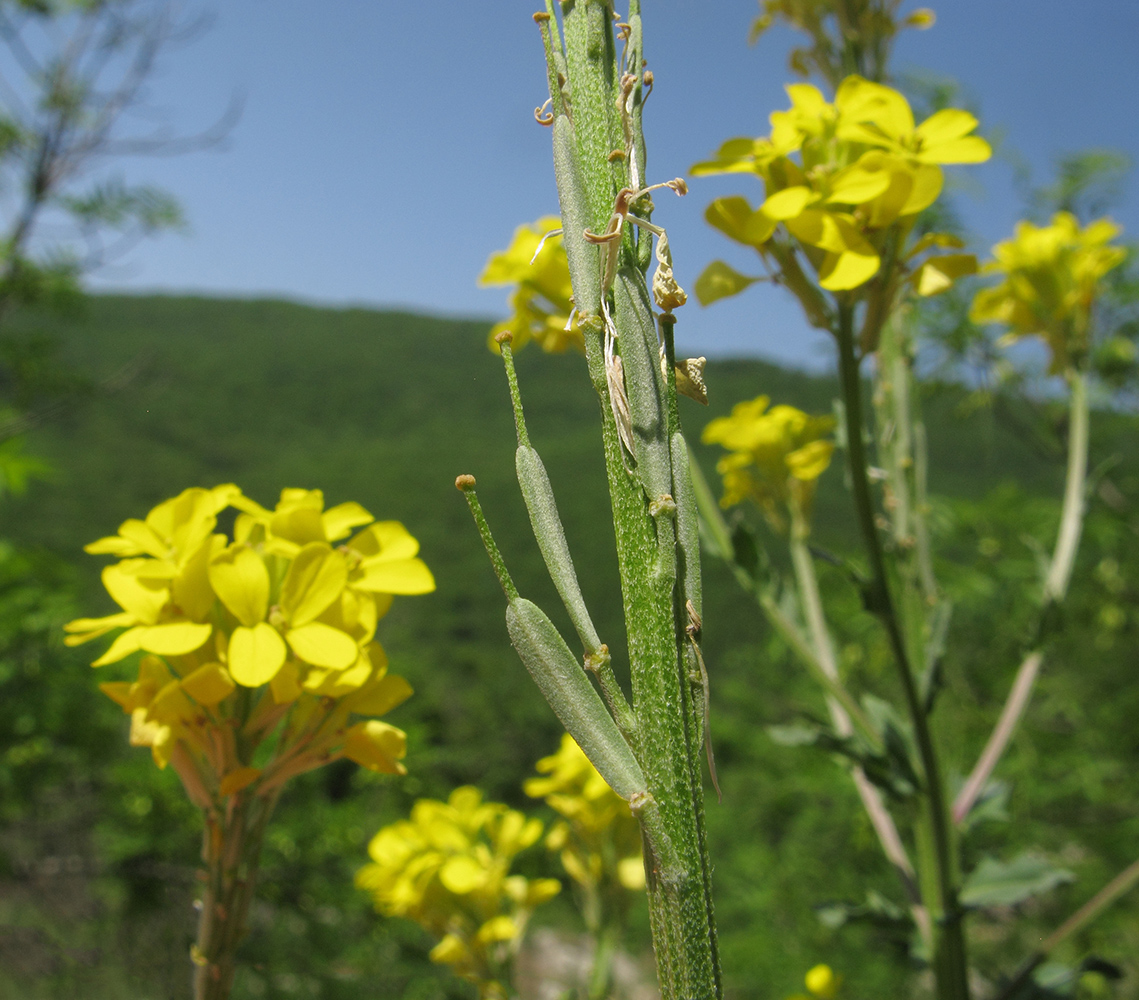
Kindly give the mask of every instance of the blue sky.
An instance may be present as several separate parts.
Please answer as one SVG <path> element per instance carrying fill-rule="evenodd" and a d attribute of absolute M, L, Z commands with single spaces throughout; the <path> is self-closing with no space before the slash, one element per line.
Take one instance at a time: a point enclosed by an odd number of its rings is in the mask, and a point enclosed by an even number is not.
<path fill-rule="evenodd" d="M 134 181 L 159 184 L 180 197 L 190 231 L 146 243 L 90 283 L 95 290 L 154 290 L 277 296 L 331 305 L 362 304 L 452 315 L 501 317 L 505 290 L 477 288 L 476 279 L 489 252 L 506 245 L 515 226 L 556 209 L 548 132 L 533 122 L 532 111 L 545 97 L 540 37 L 530 17 L 537 0 L 413 4 L 382 0 L 229 0 L 214 7 L 212 27 L 193 44 L 169 54 L 154 82 L 150 98 L 184 132 L 210 125 L 236 93 L 244 96 L 244 112 L 222 150 L 108 166 Z M 1092 146 L 1122 149 L 1139 162 L 1135 93 L 1139 93 L 1139 5 L 1132 0 L 945 0 L 933 30 L 905 33 L 895 50 L 894 71 L 921 70 L 960 81 L 966 103 L 980 113 L 983 131 L 1030 166 L 1038 183 L 1049 179 L 1056 155 Z M 769 111 L 785 106 L 786 56 L 795 36 L 776 30 L 748 48 L 746 31 L 758 8 L 754 0 L 645 0 L 646 54 L 657 85 L 645 112 L 651 181 L 679 175 L 730 136 L 765 134 Z M 801 365 L 819 365 L 829 351 L 820 334 L 808 330 L 779 290 L 762 287 L 703 311 L 694 301 L 677 315 L 680 348 L 711 355 L 757 354 Z M 679 281 L 686 287 L 715 256 L 752 270 L 754 260 L 704 225 L 701 211 L 712 197 L 731 192 L 761 197 L 758 181 L 731 177 L 694 181 L 687 199 L 658 198 L 655 220 L 668 228 Z M 960 209 L 981 250 L 1009 234 L 1022 209 L 1009 158 L 955 171 Z M 1139 232 L 1139 187 L 1132 176 L 1116 216 L 1131 236 Z"/>

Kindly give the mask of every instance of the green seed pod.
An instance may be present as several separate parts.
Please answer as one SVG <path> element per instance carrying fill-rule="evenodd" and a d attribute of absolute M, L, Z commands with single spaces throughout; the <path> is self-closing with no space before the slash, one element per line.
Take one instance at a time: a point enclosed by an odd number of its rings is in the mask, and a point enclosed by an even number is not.
<path fill-rule="evenodd" d="M 621 734 L 593 685 L 549 618 L 533 602 L 517 597 L 508 604 L 506 619 L 511 640 L 522 660 L 561 722 L 603 778 L 620 797 L 627 800 L 646 791 L 646 778 L 628 743 Z"/>
<path fill-rule="evenodd" d="M 522 444 L 516 451 L 516 468 L 518 480 L 529 514 L 533 531 L 552 579 L 559 593 L 587 653 L 594 654 L 600 650 L 601 644 L 582 595 L 546 469 L 535 449 Z"/>
<path fill-rule="evenodd" d="M 588 205 L 577 156 L 577 147 L 573 125 L 565 115 L 558 115 L 553 126 L 553 142 L 554 162 L 563 227 L 563 243 L 566 250 L 576 308 L 580 314 L 598 316 L 601 310 L 601 280 L 597 249 L 584 238 L 584 233 L 591 223 Z"/>

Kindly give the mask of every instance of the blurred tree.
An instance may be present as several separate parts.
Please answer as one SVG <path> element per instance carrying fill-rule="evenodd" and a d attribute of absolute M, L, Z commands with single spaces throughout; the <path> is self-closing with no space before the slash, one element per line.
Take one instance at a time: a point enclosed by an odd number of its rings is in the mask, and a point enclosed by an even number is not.
<path fill-rule="evenodd" d="M 186 18 L 179 4 L 162 0 L 0 0 L 0 494 L 41 470 L 9 442 L 71 398 L 91 388 L 84 377 L 61 364 L 52 341 L 36 331 L 13 332 L 10 320 L 14 306 L 73 308 L 78 300 L 80 277 L 120 257 L 144 237 L 183 226 L 177 201 L 165 191 L 145 185 L 132 186 L 105 168 L 108 160 L 141 155 L 174 155 L 217 145 L 229 132 L 238 110 L 235 103 L 205 132 L 179 136 L 147 101 L 146 88 L 164 51 L 194 39 L 202 20 Z"/>

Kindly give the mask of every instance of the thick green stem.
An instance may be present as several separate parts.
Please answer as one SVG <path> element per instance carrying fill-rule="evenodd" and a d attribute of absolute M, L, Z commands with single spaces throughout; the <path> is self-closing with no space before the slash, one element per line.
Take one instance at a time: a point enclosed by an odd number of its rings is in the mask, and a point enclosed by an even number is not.
<path fill-rule="evenodd" d="M 638 251 L 631 224 L 625 226 L 618 244 L 590 245 L 582 231 L 605 233 L 615 209 L 618 189 L 644 184 L 644 154 L 640 126 L 642 52 L 639 3 L 630 2 L 627 53 L 629 75 L 622 80 L 610 2 L 580 0 L 563 6 L 565 53 L 573 117 L 559 117 L 553 125 L 555 167 L 574 294 L 585 336 L 590 375 L 600 397 L 605 456 L 614 521 L 629 649 L 638 752 L 648 788 L 638 815 L 646 832 L 647 893 L 662 1000 L 713 1000 L 721 991 L 704 824 L 699 734 L 702 716 L 683 665 L 688 622 L 684 569 L 695 570 L 678 551 L 678 505 L 665 384 L 646 279 L 648 256 Z M 615 393 L 628 422 L 624 445 L 619 439 L 610 396 Z M 604 330 L 611 349 L 607 358 L 600 330 Z M 601 260 L 616 261 L 616 268 L 601 268 Z"/>
<path fill-rule="evenodd" d="M 958 898 L 952 827 L 939 765 L 926 710 L 919 693 L 910 655 L 896 610 L 869 482 L 859 360 L 855 353 L 852 306 L 842 304 L 839 308 L 837 336 L 846 427 L 847 454 L 858 523 L 870 565 L 870 577 L 864 596 L 868 610 L 875 614 L 885 628 L 900 678 L 924 778 L 924 804 L 930 841 L 930 861 L 935 867 L 936 898 L 925 900 L 935 928 L 934 967 L 938 1000 L 969 1000 L 968 971 L 962 911 Z"/>

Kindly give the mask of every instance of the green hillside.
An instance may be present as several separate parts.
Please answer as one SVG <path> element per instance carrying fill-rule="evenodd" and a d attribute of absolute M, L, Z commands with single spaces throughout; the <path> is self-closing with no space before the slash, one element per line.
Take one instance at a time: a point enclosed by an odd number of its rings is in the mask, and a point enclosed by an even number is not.
<path fill-rule="evenodd" d="M 296 783 L 266 848 L 263 898 L 246 954 L 263 968 L 238 984 L 239 997 L 468 996 L 425 961 L 428 945 L 413 927 L 380 922 L 349 884 L 371 832 L 423 795 L 443 796 L 461 782 L 528 809 L 519 782 L 556 745 L 558 726 L 508 646 L 502 597 L 453 478 L 474 473 L 484 507 L 520 589 L 569 629 L 531 536 L 513 473 L 514 432 L 501 362 L 486 349 L 487 324 L 354 309 L 333 311 L 283 302 L 99 296 L 76 323 L 21 316 L 18 324 L 59 337 L 66 360 L 109 386 L 32 433 L 30 446 L 56 469 L 55 477 L 5 505 L 3 534 L 57 573 L 86 615 L 110 609 L 96 577 L 102 561 L 82 554 L 80 547 L 184 488 L 232 481 L 266 505 L 287 485 L 323 489 L 330 503 L 356 499 L 380 519 L 400 519 L 417 538 L 440 586 L 432 596 L 398 601 L 377 634 L 417 694 L 392 719 L 409 731 L 408 778 L 387 784 L 347 766 Z M 173 774 L 155 772 L 146 753 L 125 746 L 125 719 L 95 690 L 86 649 L 63 652 L 55 641 L 50 679 L 0 670 L 0 726 L 10 716 L 44 737 L 44 778 L 32 789 L 12 769 L 8 833 L 0 836 L 0 996 L 178 997 L 186 995 L 196 835 Z M 812 907 L 836 899 L 861 900 L 869 886 L 897 895 L 846 777 L 826 756 L 775 746 L 762 728 L 822 705 L 723 566 L 708 564 L 704 635 L 712 685 L 712 723 L 725 803 L 708 805 L 726 980 L 732 997 L 781 998 L 798 987 L 803 971 L 822 959 L 847 973 L 852 997 L 886 995 L 898 976 L 896 958 L 868 928 L 834 933 L 818 923 Z M 1102 414 L 1093 431 L 1093 464 L 1109 460 L 1112 504 L 1094 505 L 1070 613 L 1072 630 L 1002 773 L 1016 782 L 1010 807 L 1015 823 L 978 830 L 975 856 L 1035 843 L 1062 856 L 1080 880 L 1037 906 L 1041 926 L 1051 926 L 1130 860 L 1139 837 L 1134 775 L 1139 755 L 1133 661 L 1136 628 L 1128 566 L 1139 571 L 1132 498 L 1139 494 L 1134 419 Z M 947 389 L 926 400 L 940 541 L 957 562 L 943 573 L 958 606 L 942 723 L 963 732 L 949 766 L 968 770 L 1003 697 L 1032 608 L 1022 597 L 1036 570 L 1031 537 L 1046 541 L 1055 522 L 1063 470 L 990 409 L 962 416 L 960 391 Z M 580 356 L 545 356 L 532 347 L 517 358 L 530 432 L 549 469 L 585 593 L 603 639 L 620 651 L 624 634 L 594 397 Z M 812 411 L 830 410 L 833 382 L 749 360 L 708 364 L 709 408 L 686 404 L 681 415 L 693 441 L 707 420 L 760 393 Z M 835 568 L 822 570 L 824 588 L 844 613 L 836 623 L 847 668 L 888 689 L 872 631 L 848 580 Z M 1089 940 L 1128 971 L 1137 992 L 1139 938 L 1133 903 L 1099 924 Z M 824 478 L 817 509 L 819 545 L 844 553 L 853 534 L 839 467 Z M 1125 582 L 1113 599 L 1124 612 L 1108 629 L 1097 616 L 1111 587 L 1105 559 Z M 36 859 L 80 857 L 69 891 Z M 1019 954 L 999 924 L 988 930 L 993 949 Z M 5 942 L 18 940 L 28 968 L 5 964 Z M 715 453 L 700 449 L 707 474 L 714 478 Z M 569 923 L 569 908 L 554 906 L 549 919 Z"/>

